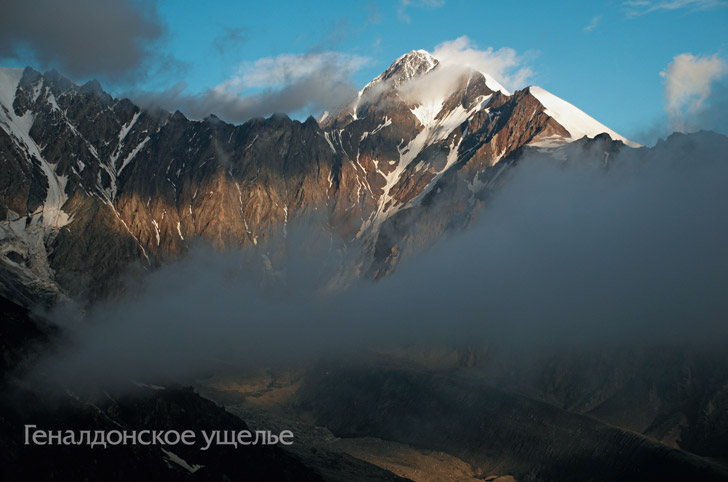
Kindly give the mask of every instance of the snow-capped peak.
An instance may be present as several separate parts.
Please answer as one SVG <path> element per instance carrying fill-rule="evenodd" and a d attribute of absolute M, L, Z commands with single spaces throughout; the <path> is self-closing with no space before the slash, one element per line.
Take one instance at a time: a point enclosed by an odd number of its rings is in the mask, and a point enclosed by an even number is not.
<path fill-rule="evenodd" d="M 545 108 L 545 113 L 551 117 L 568 131 L 571 137 L 565 141 L 577 140 L 585 136 L 592 138 L 601 133 L 606 133 L 614 140 L 619 140 L 632 147 L 640 147 L 640 145 L 628 139 L 605 126 L 575 106 L 540 87 L 536 86 L 530 86 L 529 91 Z"/>
<path fill-rule="evenodd" d="M 418 57 L 423 58 L 428 63 L 429 67 L 428 71 L 435 67 L 439 62 L 434 56 L 427 51 L 423 49 L 418 50 L 410 53 L 418 54 Z"/>
<path fill-rule="evenodd" d="M 411 51 L 401 56 L 396 60 L 381 74 L 367 84 L 358 92 L 357 97 L 351 105 L 351 114 L 354 119 L 357 119 L 357 111 L 362 99 L 370 97 L 372 92 L 381 87 L 384 82 L 388 82 L 396 89 L 410 80 L 423 75 L 435 69 L 440 64 L 438 60 L 425 50 L 420 49 Z"/>
<path fill-rule="evenodd" d="M 364 87 L 360 93 L 363 93 L 373 86 L 381 82 L 390 80 L 396 89 L 405 82 L 414 78 L 425 74 L 437 67 L 439 61 L 425 50 L 414 50 L 401 56 L 396 60 L 381 74 Z"/>
<path fill-rule="evenodd" d="M 402 83 L 415 77 L 423 75 L 435 68 L 439 64 L 438 60 L 425 50 L 416 50 L 403 55 L 396 60 L 382 75 L 385 80 L 391 78 L 397 88 Z"/>

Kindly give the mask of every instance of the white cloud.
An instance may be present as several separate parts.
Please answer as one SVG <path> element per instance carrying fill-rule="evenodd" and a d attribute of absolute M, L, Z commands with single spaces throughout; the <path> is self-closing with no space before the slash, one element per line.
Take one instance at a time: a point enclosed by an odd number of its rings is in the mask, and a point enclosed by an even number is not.
<path fill-rule="evenodd" d="M 282 54 L 275 57 L 267 57 L 241 64 L 235 77 L 219 85 L 214 90 L 230 92 L 253 88 L 279 88 L 289 85 L 307 77 L 315 75 L 324 70 L 329 71 L 334 70 L 339 73 L 334 75 L 347 77 L 367 63 L 368 59 L 363 57 L 336 52 L 319 52 L 321 53 L 297 54 Z"/>
<path fill-rule="evenodd" d="M 160 93 L 144 93 L 130 94 L 133 99 L 145 106 L 155 105 L 168 110 L 180 109 L 188 116 L 199 119 L 212 113 L 229 122 L 242 122 L 254 117 L 266 116 L 278 112 L 293 114 L 318 114 L 324 110 L 338 108 L 357 92 L 349 77 L 368 62 L 368 58 L 336 52 L 321 52 L 305 54 L 284 54 L 243 63 L 234 77 L 200 94 L 189 94 L 184 91 L 184 84 Z"/>
<path fill-rule="evenodd" d="M 364 66 L 370 59 L 360 56 L 331 51 L 305 54 L 284 54 L 241 64 L 236 75 L 213 88 L 198 94 L 189 94 L 182 83 L 164 92 L 149 93 L 139 92 L 129 94 L 132 99 L 144 106 L 157 106 L 172 111 L 178 109 L 191 118 L 200 119 L 212 113 L 229 122 L 242 122 L 254 117 L 266 116 L 276 112 L 300 115 L 317 114 L 326 110 L 336 110 L 356 95 L 356 86 L 350 81 L 352 74 Z M 442 63 L 437 75 L 427 76 L 427 80 L 409 87 L 423 95 L 430 91 L 444 92 L 452 88 L 459 78 L 453 71 L 471 68 L 484 72 L 508 89 L 522 88 L 532 73 L 531 69 L 524 65 L 522 58 L 511 48 L 479 50 L 465 35 L 454 40 L 441 43 L 435 47 L 433 54 Z"/>
<path fill-rule="evenodd" d="M 593 30 L 597 27 L 601 20 L 602 16 L 598 15 L 593 17 L 592 18 L 590 22 L 587 26 L 585 26 L 583 30 L 586 32 L 589 32 Z"/>
<path fill-rule="evenodd" d="M 631 0 L 623 3 L 627 8 L 627 16 L 634 17 L 657 11 L 664 10 L 670 11 L 688 8 L 692 10 L 703 10 L 728 6 L 728 1 L 722 0 L 671 0 L 654 2 L 645 0 Z"/>
<path fill-rule="evenodd" d="M 728 72 L 728 66 L 724 60 L 720 58 L 716 54 L 709 57 L 697 57 L 689 53 L 685 53 L 676 56 L 664 72 L 660 73 L 665 79 L 666 110 L 673 128 L 682 131 L 692 129 L 690 119 L 700 114 L 705 107 L 705 103 L 711 93 L 711 85 Z"/>
<path fill-rule="evenodd" d="M 397 11 L 399 19 L 407 23 L 411 23 L 411 19 L 408 15 L 406 11 L 408 7 L 425 8 L 439 8 L 445 5 L 445 0 L 401 0 Z"/>
<path fill-rule="evenodd" d="M 453 66 L 470 67 L 490 75 L 508 89 L 514 89 L 524 87 L 528 79 L 533 76 L 533 71 L 528 67 L 523 65 L 523 59 L 511 48 L 505 47 L 495 50 L 491 47 L 481 51 L 467 36 L 461 36 L 454 40 L 441 43 L 435 47 L 433 54 L 441 63 L 443 67 Z"/>

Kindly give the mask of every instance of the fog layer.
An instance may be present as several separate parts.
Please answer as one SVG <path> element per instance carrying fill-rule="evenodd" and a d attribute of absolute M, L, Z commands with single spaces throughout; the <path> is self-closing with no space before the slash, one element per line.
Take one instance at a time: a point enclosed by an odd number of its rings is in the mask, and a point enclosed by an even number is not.
<path fill-rule="evenodd" d="M 184 259 L 153 272 L 123 300 L 96 306 L 82 318 L 59 310 L 50 316 L 67 331 L 67 348 L 41 360 L 34 373 L 68 383 L 161 378 L 190 379 L 231 362 L 251 366 L 279 362 L 294 362 L 313 355 L 354 353 L 365 348 L 391 345 L 480 343 L 522 348 L 612 342 L 716 341 L 728 336 L 728 188 L 727 140 L 721 136 L 702 134 L 690 136 L 678 135 L 652 149 L 625 149 L 608 155 L 599 149 L 566 148 L 554 158 L 546 154 L 529 154 L 509 172 L 501 188 L 486 200 L 476 225 L 407 260 L 392 276 L 377 282 L 358 280 L 342 291 L 329 289 L 343 258 L 350 256 L 329 234 L 310 227 L 288 232 L 286 258 L 270 261 L 261 251 L 217 252 L 199 245 Z"/>

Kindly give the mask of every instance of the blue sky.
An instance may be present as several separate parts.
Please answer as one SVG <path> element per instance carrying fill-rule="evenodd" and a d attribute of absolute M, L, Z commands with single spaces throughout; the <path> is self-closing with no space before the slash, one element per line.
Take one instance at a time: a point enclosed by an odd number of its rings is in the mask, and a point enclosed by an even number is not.
<path fill-rule="evenodd" d="M 131 95 L 143 103 L 157 101 L 167 109 L 179 108 L 191 116 L 217 107 L 210 94 L 224 91 L 229 104 L 261 116 L 269 104 L 299 117 L 319 112 L 327 99 L 362 87 L 400 55 L 414 49 L 433 50 L 459 38 L 459 47 L 482 53 L 498 65 L 497 72 L 489 72 L 511 90 L 535 83 L 572 103 L 616 131 L 646 144 L 678 125 L 688 129 L 710 127 L 720 130 L 720 124 L 708 119 L 701 125 L 703 111 L 709 110 L 725 84 L 728 49 L 728 2 L 712 0 L 572 2 L 506 2 L 445 0 L 261 2 L 162 0 L 157 3 L 140 4 L 131 0 L 68 0 L 67 6 L 76 3 L 82 13 L 99 4 L 115 9 L 113 24 L 76 22 L 75 29 L 90 29 L 97 38 L 109 32 L 109 45 L 117 46 L 129 41 L 129 52 L 120 51 L 118 65 L 92 59 L 96 52 L 89 52 L 89 69 L 85 69 L 77 47 L 73 54 L 62 52 L 63 41 L 43 41 L 20 29 L 16 39 L 0 38 L 2 65 L 29 65 L 45 69 L 53 66 L 79 80 L 97 76 L 113 95 Z M 315 75 L 301 65 L 318 65 L 317 79 L 337 77 L 331 84 L 316 82 L 299 85 L 303 77 Z M 668 83 L 692 94 L 681 100 L 665 92 Z M 697 118 L 674 121 L 676 113 Z M 19 6 L 14 20 L 20 20 L 24 11 Z M 132 27 L 119 27 L 127 16 Z M 311 94 L 311 103 L 299 97 Z M 131 40 L 122 37 L 130 30 Z M 669 103 L 673 116 L 665 111 Z"/>

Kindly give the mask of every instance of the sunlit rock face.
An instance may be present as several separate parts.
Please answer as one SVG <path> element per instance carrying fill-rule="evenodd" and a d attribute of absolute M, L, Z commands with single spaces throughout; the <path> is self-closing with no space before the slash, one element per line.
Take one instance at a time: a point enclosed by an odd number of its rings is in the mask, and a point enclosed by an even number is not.
<path fill-rule="evenodd" d="M 144 111 L 126 99 L 113 99 L 94 81 L 79 86 L 55 71 L 43 73 L 30 69 L 2 69 L 0 76 L 0 246 L 5 295 L 24 303 L 36 297 L 50 302 L 67 296 L 91 301 L 120 291 L 120 274 L 131 265 L 146 270 L 182 255 L 197 238 L 220 248 L 255 246 L 273 237 L 285 236 L 290 222 L 315 215 L 332 234 L 361 252 L 348 272 L 377 278 L 391 272 L 403 256 L 426 246 L 450 231 L 466 227 L 502 173 L 526 146 L 543 149 L 573 141 L 575 136 L 556 119 L 575 119 L 562 104 L 545 106 L 539 97 L 554 103 L 550 94 L 528 88 L 511 94 L 486 74 L 467 68 L 445 66 L 425 51 L 413 51 L 399 58 L 337 113 L 300 122 L 279 114 L 233 126 L 212 115 L 202 120 L 189 120 L 181 112 Z"/>

